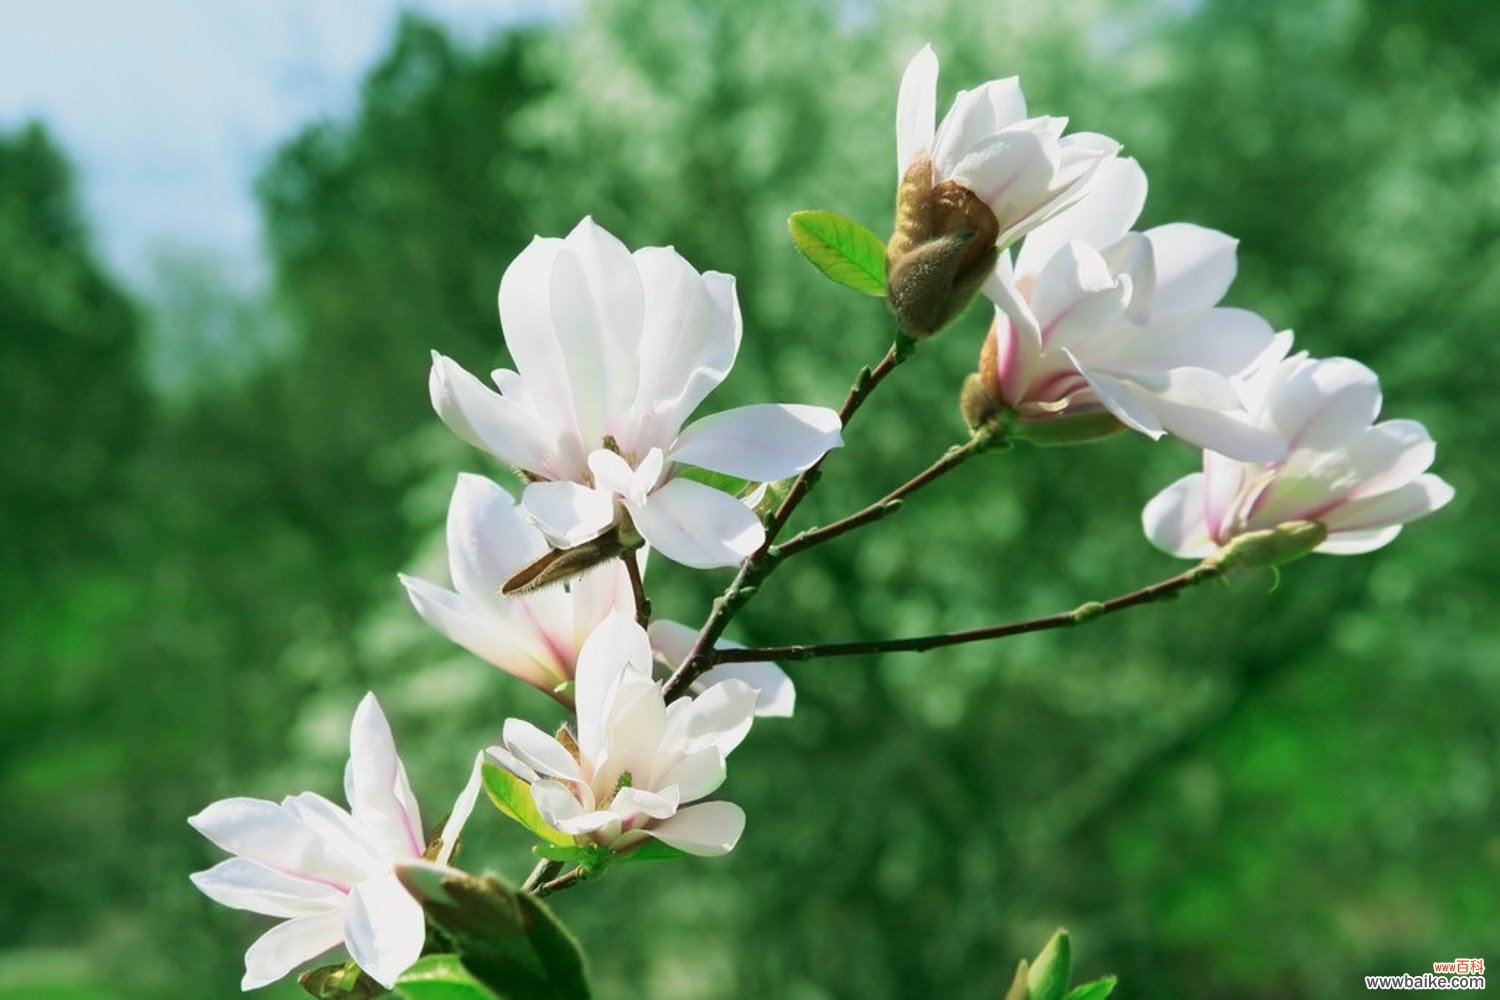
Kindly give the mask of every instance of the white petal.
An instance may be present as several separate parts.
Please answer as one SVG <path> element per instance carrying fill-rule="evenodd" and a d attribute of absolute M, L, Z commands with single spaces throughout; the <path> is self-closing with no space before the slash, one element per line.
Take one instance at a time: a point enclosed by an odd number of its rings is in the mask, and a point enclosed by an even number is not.
<path fill-rule="evenodd" d="M 1152 245 L 1157 282 L 1153 299 L 1155 316 L 1162 317 L 1210 308 L 1221 300 L 1232 282 L 1237 269 L 1236 254 L 1237 241 L 1221 232 L 1186 223 L 1174 223 L 1150 229 L 1146 234 Z"/>
<path fill-rule="evenodd" d="M 1252 424 L 1242 412 L 1226 412 L 1215 408 L 1187 406 L 1158 398 L 1150 403 L 1151 410 L 1167 432 L 1188 443 L 1241 461 L 1252 462 L 1278 461 L 1285 456 L 1285 444 L 1278 436 Z"/>
<path fill-rule="evenodd" d="M 1076 240 L 1101 250 L 1126 234 L 1143 208 L 1147 191 L 1147 181 L 1144 172 L 1133 158 L 1108 160 L 1099 167 L 1082 199 L 1030 233 L 1021 245 L 1016 262 L 1016 272 L 1023 275 L 1036 274 L 1051 256 L 1068 243 Z"/>
<path fill-rule="evenodd" d="M 1257 362 L 1275 342 L 1272 326 L 1260 316 L 1247 310 L 1228 308 L 1216 308 L 1179 316 L 1170 320 L 1153 320 L 1140 327 L 1110 338 L 1111 344 L 1091 345 L 1102 362 L 1106 358 L 1109 365 L 1164 369 L 1189 366 L 1207 369 L 1225 377 L 1239 376 Z"/>
<path fill-rule="evenodd" d="M 1342 504 L 1331 511 L 1321 519 L 1331 531 L 1364 531 L 1407 523 L 1438 510 L 1452 500 L 1455 492 L 1451 485 L 1435 475 L 1427 474 L 1408 484 L 1392 491 Z"/>
<path fill-rule="evenodd" d="M 528 522 L 507 491 L 486 477 L 461 472 L 457 479 L 448 510 L 446 533 L 450 570 L 456 591 L 470 604 L 478 608 L 500 609 L 508 601 L 500 596 L 500 589 L 514 574 L 546 553 L 548 547 L 542 534 Z"/>
<path fill-rule="evenodd" d="M 421 905 L 412 897 L 392 872 L 362 882 L 353 888 L 344 915 L 344 938 L 351 956 L 364 972 L 388 989 L 420 956 L 425 939 L 425 922 Z"/>
<path fill-rule="evenodd" d="M 936 116 L 936 88 L 939 70 L 938 60 L 931 46 L 927 44 L 911 59 L 903 75 L 899 90 L 896 126 L 898 162 L 898 182 L 917 155 L 929 151 L 933 140 Z"/>
<path fill-rule="evenodd" d="M 626 771 L 631 771 L 636 782 L 646 780 L 647 775 L 641 772 L 649 769 L 660 748 L 666 723 L 666 707 L 660 687 L 646 675 L 632 674 L 623 679 L 606 711 L 608 715 L 605 727 L 605 753 L 606 767 L 602 772 L 611 783 Z M 597 772 L 595 778 L 596 788 L 599 777 Z"/>
<path fill-rule="evenodd" d="M 578 658 L 575 693 L 577 712 L 579 749 L 586 759 L 596 762 L 604 747 L 605 713 L 609 697 L 622 673 L 632 670 L 649 678 L 651 674 L 652 654 L 646 632 L 628 615 L 615 610 L 599 624 L 584 643 Z"/>
<path fill-rule="evenodd" d="M 291 812 L 272 802 L 248 798 L 232 798 L 215 802 L 188 820 L 191 825 L 217 846 L 231 853 L 286 872 L 347 884 L 362 877 L 364 873 L 346 857 L 315 834 Z"/>
<path fill-rule="evenodd" d="M 597 490 L 630 498 L 634 479 L 634 471 L 626 460 L 620 455 L 607 449 L 598 449 L 590 454 L 588 464 Z"/>
<path fill-rule="evenodd" d="M 646 505 L 632 510 L 634 524 L 644 539 L 665 557 L 694 568 L 707 568 L 736 565 L 758 549 L 765 539 L 763 526 L 753 511 L 738 500 L 719 490 L 690 480 L 675 478 L 651 494 Z"/>
<path fill-rule="evenodd" d="M 1401 524 L 1383 528 L 1344 532 L 1333 532 L 1314 551 L 1325 554 L 1344 555 L 1356 555 L 1365 554 L 1383 547 L 1399 535 L 1402 530 Z"/>
<path fill-rule="evenodd" d="M 195 886 L 211 899 L 225 906 L 275 917 L 295 917 L 342 908 L 346 895 L 328 884 L 297 877 L 250 860 L 236 857 L 225 860 L 207 870 L 193 873 L 190 877 Z"/>
<path fill-rule="evenodd" d="M 597 537 L 615 523 L 615 502 L 612 494 L 570 482 L 542 482 L 529 484 L 522 493 L 522 505 L 530 518 L 559 548 L 570 548 Z"/>
<path fill-rule="evenodd" d="M 738 842 L 744 830 L 745 814 L 739 806 L 728 802 L 709 802 L 690 806 L 679 810 L 673 817 L 654 824 L 646 829 L 648 833 L 671 846 L 697 856 L 716 856 L 727 854 Z"/>
<path fill-rule="evenodd" d="M 1025 104 L 1017 76 L 991 81 L 972 91 L 960 91 L 938 128 L 932 142 L 931 154 L 934 164 L 934 180 L 939 181 L 955 176 L 956 165 L 977 146 L 992 138 L 1004 128 L 1020 122 L 1025 116 Z"/>
<path fill-rule="evenodd" d="M 838 413 L 825 407 L 791 404 L 758 404 L 727 410 L 698 420 L 683 431 L 672 448 L 671 460 L 760 483 L 794 476 L 814 464 L 831 449 L 842 445 Z"/>
<path fill-rule="evenodd" d="M 1349 493 L 1349 500 L 1360 499 L 1389 491 L 1412 481 L 1429 467 L 1434 460 L 1436 447 L 1425 427 L 1414 420 L 1390 420 L 1377 425 L 1358 438 L 1348 449 L 1349 463 L 1360 483 Z"/>
<path fill-rule="evenodd" d="M 505 721 L 502 738 L 506 748 L 535 772 L 546 777 L 580 782 L 581 778 L 577 763 L 569 752 L 555 739 L 528 721 L 512 718 Z"/>
<path fill-rule="evenodd" d="M 988 138 L 973 147 L 954 164 L 949 176 L 970 190 L 994 211 L 1002 231 L 1021 225 L 1036 207 L 1048 200 L 1057 165 L 1056 141 L 1034 130 L 1012 129 Z"/>
<path fill-rule="evenodd" d="M 794 683 L 784 670 L 774 663 L 762 661 L 720 664 L 701 675 L 694 685 L 694 690 L 704 690 L 722 681 L 734 679 L 744 683 L 758 692 L 754 715 L 765 717 L 790 717 L 794 712 L 796 695 Z M 738 644 L 721 641 L 715 647 L 724 649 L 744 648 Z"/>
<path fill-rule="evenodd" d="M 432 405 L 445 424 L 466 442 L 534 474 L 551 477 L 559 474 L 557 436 L 546 431 L 533 413 L 483 385 L 480 381 L 449 358 L 433 351 L 429 387 Z"/>
<path fill-rule="evenodd" d="M 1132 429 L 1155 439 L 1161 438 L 1165 432 L 1153 411 L 1151 395 L 1140 386 L 1100 371 L 1082 370 L 1082 363 L 1068 350 L 1064 354 L 1079 367 L 1089 386 L 1108 410 L 1123 423 Z"/>
<path fill-rule="evenodd" d="M 686 710 L 674 714 L 662 744 L 684 754 L 691 754 L 712 746 L 726 756 L 744 739 L 753 721 L 758 692 L 743 682 L 731 679 L 716 684 L 691 700 Z"/>
<path fill-rule="evenodd" d="M 293 970 L 343 942 L 343 916 L 340 910 L 299 917 L 277 924 L 255 941 L 245 953 L 246 971 L 241 983 L 242 989 L 248 991 L 277 981 Z"/>
<path fill-rule="evenodd" d="M 568 595 L 572 605 L 570 648 L 575 650 L 581 647 L 590 632 L 612 611 L 619 609 L 634 615 L 634 597 L 627 570 L 621 561 L 616 560 L 571 581 L 568 585 Z M 648 550 L 644 545 L 635 555 L 641 573 L 644 577 Z"/>
<path fill-rule="evenodd" d="M 612 802 L 610 811 L 618 815 L 626 824 L 642 815 L 658 820 L 668 818 L 677 812 L 680 799 L 679 789 L 673 785 L 660 793 L 637 787 L 627 787 L 619 789 Z"/>
<path fill-rule="evenodd" d="M 723 784 L 727 771 L 724 754 L 715 747 L 707 747 L 682 758 L 657 779 L 656 784 L 662 787 L 677 787 L 682 802 L 691 802 L 710 794 Z"/>
<path fill-rule="evenodd" d="M 540 815 L 552 827 L 564 833 L 575 836 L 595 832 L 618 820 L 618 816 L 610 810 L 586 810 L 573 794 L 562 785 L 551 781 L 540 781 L 532 784 L 532 794 Z"/>
<path fill-rule="evenodd" d="M 350 886 L 387 866 L 388 860 L 381 849 L 354 820 L 349 811 L 316 793 L 306 792 L 285 797 L 279 807 L 294 817 L 355 871 L 349 879 L 337 879 L 343 892 Z M 351 777 L 346 764 L 345 776 L 346 798 Z"/>
<path fill-rule="evenodd" d="M 441 845 L 434 860 L 437 865 L 446 865 L 452 857 L 464 828 L 477 801 L 479 792 L 482 787 L 482 767 L 485 762 L 485 755 L 482 750 L 476 757 L 469 779 L 457 798 L 438 836 Z"/>
<path fill-rule="evenodd" d="M 1143 510 L 1142 521 L 1144 532 L 1153 545 L 1173 555 L 1185 558 L 1202 558 L 1212 554 L 1218 547 L 1209 536 L 1204 517 L 1204 477 L 1202 473 L 1195 473 L 1178 480 L 1151 499 Z"/>
<path fill-rule="evenodd" d="M 540 413 L 543 425 L 553 429 L 562 437 L 564 448 L 560 457 L 569 465 L 581 467 L 585 452 L 573 408 L 573 395 L 566 364 L 551 313 L 551 288 L 554 265 L 564 246 L 563 239 L 536 237 L 512 262 L 503 274 L 498 295 L 499 313 L 507 347 Z"/>
<path fill-rule="evenodd" d="M 1376 374 L 1361 363 L 1343 357 L 1320 360 L 1301 366 L 1277 390 L 1270 402 L 1271 425 L 1288 441 L 1290 447 L 1331 451 L 1339 449 L 1372 424 L 1380 409 L 1380 391 Z"/>
<path fill-rule="evenodd" d="M 351 813 L 360 830 L 391 859 L 422 854 L 425 842 L 419 810 L 395 747 L 390 727 L 374 695 L 368 692 L 358 706 L 351 726 L 348 774 Z"/>
<path fill-rule="evenodd" d="M 413 606 L 424 621 L 447 638 L 514 677 L 541 690 L 549 692 L 569 679 L 567 665 L 550 652 L 545 645 L 530 641 L 536 629 L 523 627 L 524 615 L 513 623 L 492 613 L 476 612 L 456 594 L 423 580 L 400 575 L 400 579 Z M 518 611 L 522 601 L 530 602 L 530 598 L 517 598 Z"/>
<path fill-rule="evenodd" d="M 1117 282 L 1098 252 L 1084 244 L 1076 242 L 1067 245 L 1052 258 L 1038 276 L 1030 301 L 1039 325 L 1044 352 L 1076 347 L 1107 329 L 1122 317 L 1130 292 L 1128 283 Z"/>

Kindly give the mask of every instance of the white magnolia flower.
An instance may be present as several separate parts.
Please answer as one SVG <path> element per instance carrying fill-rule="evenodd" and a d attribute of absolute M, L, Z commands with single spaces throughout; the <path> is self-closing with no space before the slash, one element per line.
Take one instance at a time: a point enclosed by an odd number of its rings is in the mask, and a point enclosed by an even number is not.
<path fill-rule="evenodd" d="M 403 574 L 400 578 L 416 611 L 436 630 L 491 664 L 554 697 L 571 709 L 574 703 L 572 686 L 579 650 L 592 631 L 615 609 L 634 613 L 634 597 L 626 568 L 616 559 L 574 578 L 566 585 L 508 597 L 499 593 L 503 582 L 547 551 L 546 538 L 529 523 L 505 489 L 483 476 L 460 474 L 451 499 L 447 523 L 447 548 L 454 591 Z M 774 663 L 725 664 L 699 677 L 694 692 L 728 676 L 738 677 L 760 692 L 756 714 L 790 716 L 796 695 L 790 678 Z M 697 632 L 673 621 L 653 621 L 650 631 L 653 648 L 674 666 L 682 661 L 690 649 Z M 644 573 L 645 549 L 633 556 Z M 720 648 L 741 648 L 721 640 Z"/>
<path fill-rule="evenodd" d="M 521 505 L 557 548 L 570 548 L 600 536 L 628 515 L 636 531 L 669 559 L 696 567 L 731 566 L 751 554 L 765 539 L 759 519 L 742 500 L 681 475 L 689 465 L 756 482 L 774 481 L 804 471 L 841 441 L 838 414 L 824 407 L 784 404 L 745 405 L 682 425 L 713 388 L 728 374 L 740 345 L 741 325 L 733 278 L 713 271 L 700 274 L 669 246 L 631 251 L 587 217 L 564 239 L 536 238 L 506 270 L 499 289 L 499 308 L 505 339 L 518 370 L 492 373 L 499 392 L 492 391 L 449 359 L 435 353 L 429 388 L 436 411 L 459 436 L 524 471 L 534 481 L 524 492 Z"/>
<path fill-rule="evenodd" d="M 1040 435 L 1055 427 L 1066 440 L 1067 426 L 1127 427 L 1157 439 L 1168 432 L 1196 445 L 1252 461 L 1281 458 L 1282 442 L 1250 421 L 1233 383 L 1270 346 L 1274 333 L 1268 322 L 1250 311 L 1217 306 L 1236 273 L 1236 241 L 1219 232 L 1184 223 L 1168 224 L 1141 233 L 1129 231 L 1145 202 L 1147 178 L 1133 159 L 1118 159 L 1102 166 L 1084 199 L 1028 236 L 1013 263 L 1003 254 L 985 293 L 996 303 L 995 324 L 981 360 L 981 378 L 988 394 Z"/>
<path fill-rule="evenodd" d="M 629 617 L 615 612 L 601 623 L 580 651 L 577 681 L 577 736 L 566 745 L 528 722 L 510 718 L 503 728 L 503 744 L 486 751 L 497 764 L 529 783 L 540 816 L 556 830 L 619 853 L 652 837 L 687 853 L 704 856 L 725 854 L 735 846 L 744 828 L 744 812 L 736 805 L 723 801 L 697 802 L 718 789 L 726 774 L 725 757 L 744 739 L 753 719 L 757 692 L 736 679 L 723 680 L 695 697 L 665 703 L 660 684 L 652 680 L 652 653 L 646 633 Z"/>
<path fill-rule="evenodd" d="M 1345 358 L 1312 360 L 1303 352 L 1283 359 L 1291 340 L 1284 334 L 1266 362 L 1246 379 L 1245 390 L 1258 425 L 1282 438 L 1288 450 L 1284 462 L 1243 463 L 1208 450 L 1204 454 L 1203 472 L 1186 476 L 1150 500 L 1143 513 L 1146 536 L 1161 549 L 1185 558 L 1207 557 L 1241 535 L 1294 522 L 1322 524 L 1328 536 L 1314 551 L 1336 554 L 1360 554 L 1391 542 L 1405 523 L 1434 512 L 1453 498 L 1453 487 L 1427 471 L 1435 456 L 1435 445 L 1421 423 L 1409 420 L 1374 422 L 1382 405 L 1377 376 L 1361 363 Z"/>
<path fill-rule="evenodd" d="M 935 129 L 938 59 L 929 44 L 910 61 L 900 85 L 897 118 L 898 178 L 905 180 L 914 163 L 924 156 L 930 160 L 932 186 L 951 180 L 975 194 L 994 213 L 1000 231 L 995 244 L 1005 247 L 1081 196 L 1095 171 L 1119 151 L 1119 143 L 1095 132 L 1063 136 L 1067 118 L 1029 117 L 1017 76 L 988 82 L 974 90 L 960 92 L 946 115 Z"/>
<path fill-rule="evenodd" d="M 386 720 L 373 694 L 366 694 L 354 716 L 350 738 L 350 757 L 344 778 L 349 810 L 308 791 L 276 802 L 250 798 L 231 798 L 214 803 L 188 820 L 202 835 L 236 856 L 190 877 L 208 897 L 227 906 L 285 919 L 253 943 L 246 953 L 245 991 L 268 984 L 342 943 L 357 965 L 387 988 L 419 957 L 426 933 L 422 908 L 395 879 L 392 863 L 421 857 L 428 848 L 420 813 Z M 446 863 L 479 793 L 478 765 L 443 828 L 434 861 Z"/>

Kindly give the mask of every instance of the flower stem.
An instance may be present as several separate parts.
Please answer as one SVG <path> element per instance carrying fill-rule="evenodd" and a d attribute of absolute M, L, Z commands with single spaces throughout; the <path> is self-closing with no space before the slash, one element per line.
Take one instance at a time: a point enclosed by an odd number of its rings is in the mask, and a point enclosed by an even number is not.
<path fill-rule="evenodd" d="M 1229 567 L 1222 564 L 1205 562 L 1187 571 L 1141 589 L 1100 602 L 1088 602 L 1071 611 L 1015 622 L 961 631 L 899 639 L 710 650 L 703 658 L 709 666 L 721 663 L 773 660 L 800 660 L 906 651 L 921 652 L 943 647 L 997 639 L 1020 634 L 1071 627 L 1120 610 L 1166 599 L 1203 581 L 1223 575 Z"/>
<path fill-rule="evenodd" d="M 713 664 L 708 657 L 727 626 L 779 560 L 775 540 L 796 509 L 814 486 L 826 454 L 796 478 L 766 525 L 764 542 L 742 565 L 728 588 L 714 601 L 709 615 L 690 652 L 665 683 L 664 694 L 669 702 L 683 696 L 692 682 Z M 875 368 L 862 368 L 850 388 L 839 413 L 841 425 L 845 428 L 875 388 L 914 352 L 917 341 L 899 335 Z"/>
<path fill-rule="evenodd" d="M 823 543 L 893 513 L 899 509 L 902 498 L 926 486 L 964 463 L 970 458 L 992 448 L 1006 446 L 998 428 L 987 425 L 975 432 L 968 442 L 950 447 L 943 457 L 922 472 L 871 505 L 830 524 L 801 532 L 777 546 L 778 555 L 783 558 Z"/>
<path fill-rule="evenodd" d="M 585 869 L 580 866 L 568 873 L 549 880 L 535 888 L 534 893 L 539 897 L 544 897 L 553 893 L 564 890 L 578 884 L 586 877 Z"/>
<path fill-rule="evenodd" d="M 563 863 L 546 860 L 542 860 L 535 867 L 521 886 L 521 891 L 533 893 L 539 895 L 546 894 L 541 891 L 548 881 L 554 879 L 561 870 Z"/>
<path fill-rule="evenodd" d="M 619 557 L 625 565 L 633 593 L 637 624 L 643 629 L 648 627 L 651 617 L 651 603 L 646 595 L 641 572 L 634 551 L 627 551 Z"/>

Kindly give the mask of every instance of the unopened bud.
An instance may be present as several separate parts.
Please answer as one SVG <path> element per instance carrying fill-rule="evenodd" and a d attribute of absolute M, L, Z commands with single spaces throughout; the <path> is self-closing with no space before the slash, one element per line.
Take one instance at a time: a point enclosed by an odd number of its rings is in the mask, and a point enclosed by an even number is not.
<path fill-rule="evenodd" d="M 1072 973 L 1070 940 L 1066 930 L 1058 928 L 1031 966 L 1028 974 L 1029 1000 L 1062 1000 L 1068 989 Z"/>
<path fill-rule="evenodd" d="M 1294 521 L 1284 523 L 1272 529 L 1251 532 L 1235 537 L 1207 562 L 1215 566 L 1254 568 L 1278 567 L 1313 552 L 1328 536 L 1327 526 L 1319 522 Z"/>
<path fill-rule="evenodd" d="M 979 374 L 972 373 L 966 377 L 961 389 L 959 404 L 961 413 L 966 424 L 971 431 L 976 431 L 988 423 L 999 414 L 1000 408 L 987 391 Z"/>
<path fill-rule="evenodd" d="M 992 210 L 971 191 L 950 179 L 934 186 L 931 158 L 924 155 L 916 157 L 906 172 L 898 189 L 895 232 L 886 247 L 887 302 L 902 331 L 914 339 L 931 335 L 955 318 L 975 295 L 996 265 L 999 224 Z"/>
<path fill-rule="evenodd" d="M 508 596 L 532 592 L 565 581 L 641 547 L 645 542 L 627 518 L 600 536 L 567 549 L 552 549 L 511 576 L 501 587 L 501 595 Z"/>

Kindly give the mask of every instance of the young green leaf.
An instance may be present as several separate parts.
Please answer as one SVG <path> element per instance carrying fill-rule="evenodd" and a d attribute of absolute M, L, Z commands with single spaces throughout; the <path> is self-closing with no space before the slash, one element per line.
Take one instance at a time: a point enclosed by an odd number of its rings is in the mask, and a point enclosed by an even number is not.
<path fill-rule="evenodd" d="M 397 980 L 394 994 L 404 1000 L 500 1000 L 496 993 L 487 988 L 465 968 L 459 956 L 452 954 L 433 954 L 420 959 Z"/>
<path fill-rule="evenodd" d="M 1117 982 L 1117 977 L 1110 975 L 1076 987 L 1064 997 L 1064 1000 L 1105 1000 L 1111 993 Z"/>
<path fill-rule="evenodd" d="M 872 232 L 854 221 L 827 211 L 800 211 L 792 214 L 789 220 L 792 237 L 799 251 L 824 274 L 834 281 L 875 297 L 884 297 L 886 293 L 885 244 Z"/>
<path fill-rule="evenodd" d="M 387 995 L 387 990 L 380 984 L 364 974 L 353 961 L 325 966 L 308 971 L 298 976 L 298 983 L 307 993 L 320 1000 L 368 1000 Z"/>
<path fill-rule="evenodd" d="M 539 814 L 529 784 L 499 766 L 487 762 L 482 765 L 482 779 L 485 790 L 498 809 L 548 844 L 564 847 L 573 847 L 574 839 L 550 826 Z"/>
<path fill-rule="evenodd" d="M 644 861 L 667 860 L 690 856 L 688 853 L 654 838 L 642 842 L 639 846 L 615 857 L 616 863 L 624 863 L 634 861 Z"/>
<path fill-rule="evenodd" d="M 738 497 L 746 493 L 752 484 L 747 480 L 694 466 L 687 466 L 677 474 L 678 478 L 686 479 L 704 484 L 733 496 Z"/>

